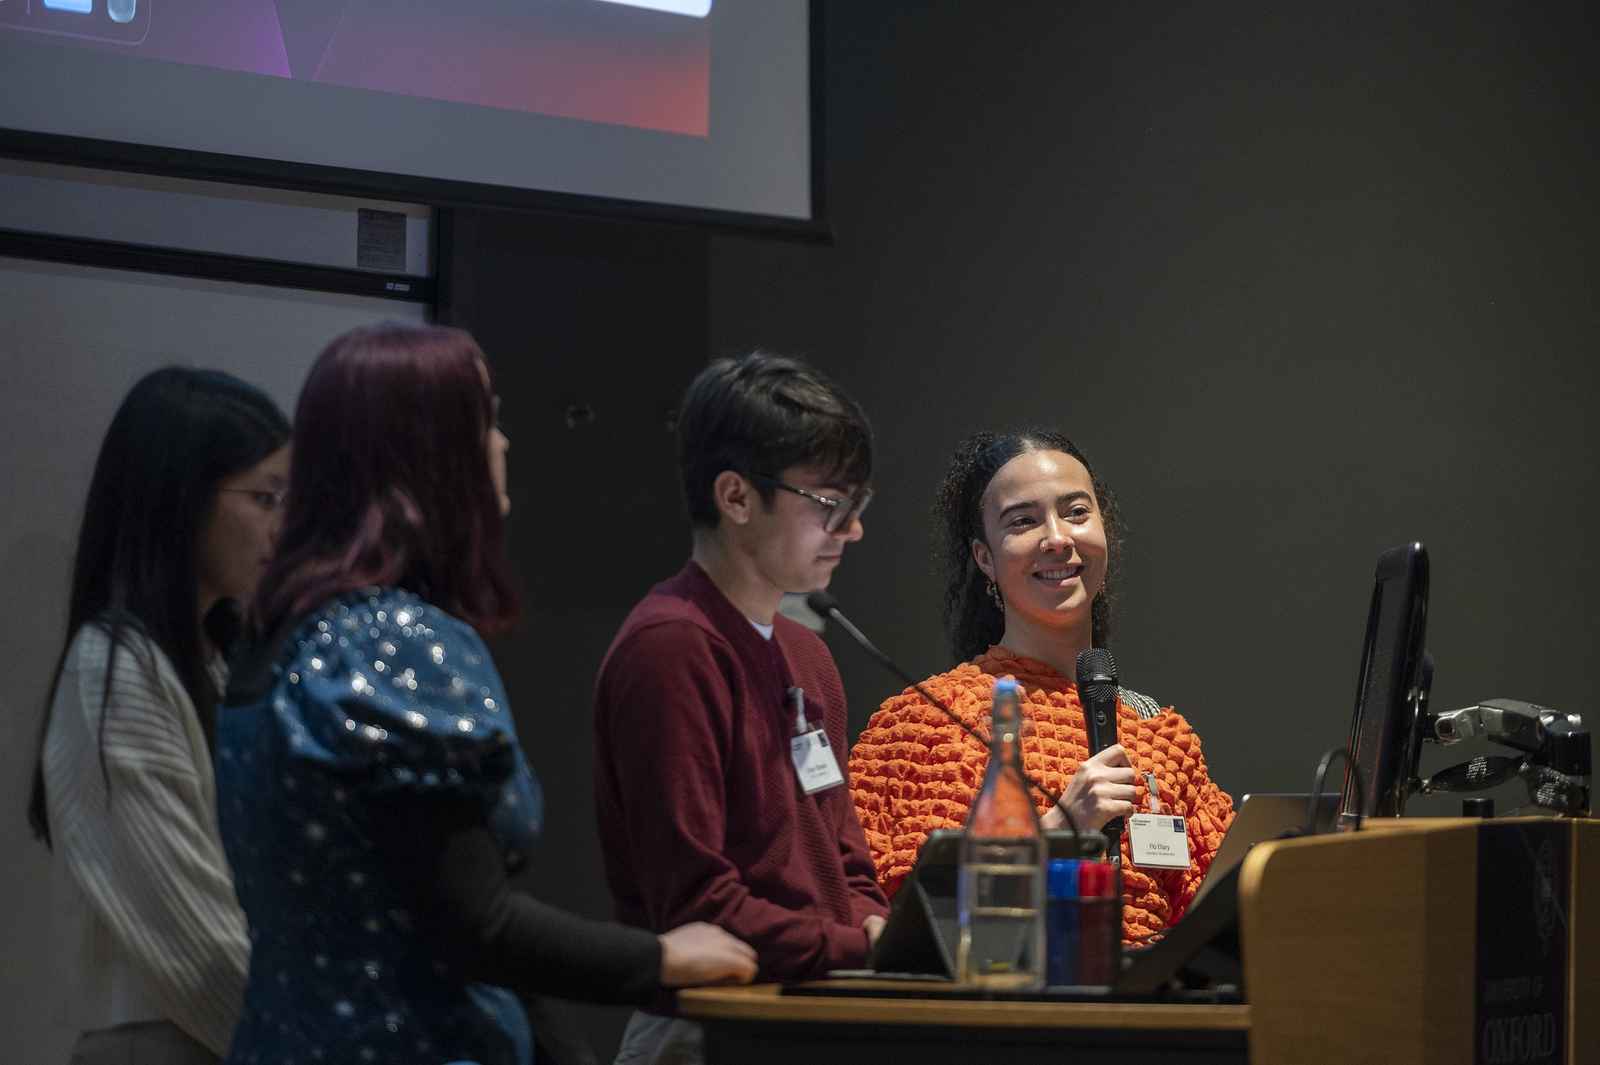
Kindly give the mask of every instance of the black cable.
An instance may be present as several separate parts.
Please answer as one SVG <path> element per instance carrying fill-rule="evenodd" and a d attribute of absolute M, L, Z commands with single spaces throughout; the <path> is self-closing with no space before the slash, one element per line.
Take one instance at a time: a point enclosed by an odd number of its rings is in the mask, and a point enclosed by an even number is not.
<path fill-rule="evenodd" d="M 1322 755 L 1315 774 L 1313 788 L 1309 796 L 1305 835 L 1315 835 L 1317 831 L 1317 814 L 1324 788 L 1327 772 L 1336 757 L 1343 757 L 1350 775 L 1354 777 L 1354 794 L 1359 797 L 1364 794 L 1363 780 L 1359 766 L 1351 759 L 1347 748 L 1335 747 L 1329 749 Z M 1362 823 L 1362 816 L 1358 803 L 1353 815 L 1355 819 L 1351 831 L 1359 831 Z"/>

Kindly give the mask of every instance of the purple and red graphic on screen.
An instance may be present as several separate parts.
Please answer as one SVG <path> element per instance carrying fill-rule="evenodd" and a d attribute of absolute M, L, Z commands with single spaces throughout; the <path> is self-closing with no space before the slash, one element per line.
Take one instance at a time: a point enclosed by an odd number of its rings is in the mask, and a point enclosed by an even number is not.
<path fill-rule="evenodd" d="M 711 4 L 615 0 L 0 0 L 0 29 L 36 33 L 57 42 L 152 59 L 367 90 L 699 136 L 709 132 L 710 33 L 707 19 L 650 7 L 680 7 L 704 13 Z"/>

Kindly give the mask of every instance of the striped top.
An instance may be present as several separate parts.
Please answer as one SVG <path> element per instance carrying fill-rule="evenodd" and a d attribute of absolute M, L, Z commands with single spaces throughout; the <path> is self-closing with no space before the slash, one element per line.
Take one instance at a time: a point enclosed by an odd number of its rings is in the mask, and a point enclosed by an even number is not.
<path fill-rule="evenodd" d="M 127 629 L 112 665 L 108 663 L 109 636 L 93 623 L 79 630 L 64 660 L 44 745 L 43 767 L 53 841 L 54 917 L 68 1024 L 86 1031 L 139 1021 L 167 1019 L 220 1056 L 226 1052 L 241 1007 L 249 953 L 245 922 L 219 840 L 212 763 L 197 712 L 170 660 L 150 641 Z M 108 701 L 103 702 L 108 667 L 112 670 Z M 220 660 L 212 666 L 215 678 L 223 679 Z"/>

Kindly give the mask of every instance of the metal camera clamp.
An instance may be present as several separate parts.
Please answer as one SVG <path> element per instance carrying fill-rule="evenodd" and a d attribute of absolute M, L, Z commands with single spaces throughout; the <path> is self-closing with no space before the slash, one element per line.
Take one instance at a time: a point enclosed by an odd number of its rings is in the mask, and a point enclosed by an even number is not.
<path fill-rule="evenodd" d="M 1425 716 L 1424 738 L 1445 747 L 1476 736 L 1518 751 L 1517 755 L 1481 755 L 1414 783 L 1414 790 L 1423 794 L 1482 791 L 1513 779 L 1521 779 L 1528 789 L 1530 807 L 1564 816 L 1588 817 L 1591 806 L 1592 753 L 1590 733 L 1579 714 L 1565 713 L 1519 700 L 1494 698 L 1466 708 Z"/>

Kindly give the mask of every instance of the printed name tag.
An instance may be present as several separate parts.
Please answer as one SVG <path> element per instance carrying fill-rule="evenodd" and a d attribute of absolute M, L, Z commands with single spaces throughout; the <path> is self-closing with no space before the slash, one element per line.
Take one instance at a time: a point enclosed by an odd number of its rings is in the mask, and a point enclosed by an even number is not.
<path fill-rule="evenodd" d="M 806 794 L 811 794 L 844 784 L 844 780 L 824 730 L 820 728 L 791 737 L 791 755 L 799 782 Z"/>
<path fill-rule="evenodd" d="M 1134 866 L 1165 868 L 1187 868 L 1189 864 L 1189 850 L 1184 817 L 1171 814 L 1145 814 L 1133 814 L 1127 820 L 1131 856 Z"/>

